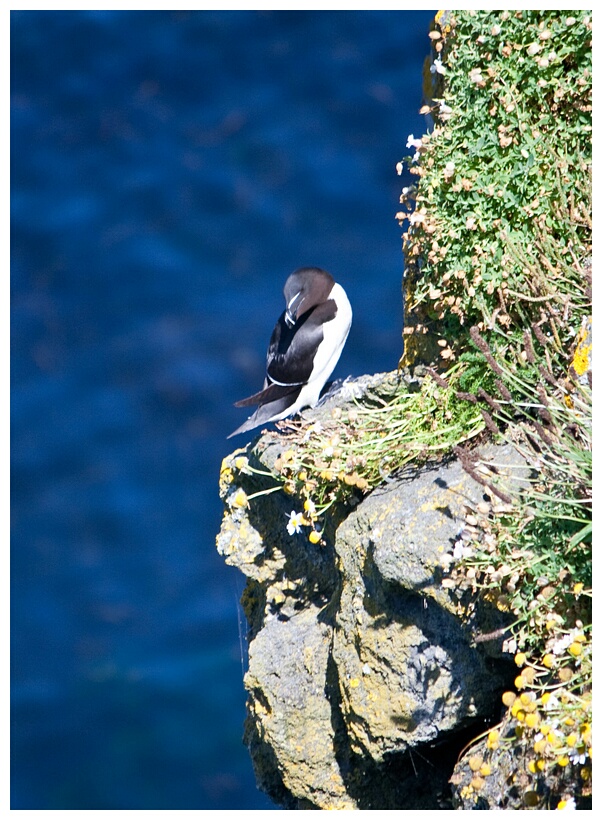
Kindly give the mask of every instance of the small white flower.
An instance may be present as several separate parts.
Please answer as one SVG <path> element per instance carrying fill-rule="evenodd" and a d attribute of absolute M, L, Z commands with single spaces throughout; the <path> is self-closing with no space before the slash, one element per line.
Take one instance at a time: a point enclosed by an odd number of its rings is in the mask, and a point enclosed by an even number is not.
<path fill-rule="evenodd" d="M 575 801 L 573 797 L 570 797 L 565 800 L 560 801 L 556 810 L 576 810 L 576 805 Z"/>
<path fill-rule="evenodd" d="M 303 513 L 298 513 L 293 510 L 288 517 L 289 517 L 289 521 L 287 525 L 287 530 L 290 536 L 291 535 L 301 532 L 301 527 L 303 520 Z"/>
<path fill-rule="evenodd" d="M 396 164 L 396 171 L 398 175 L 401 175 L 403 172 L 403 164 L 401 161 Z"/>
<path fill-rule="evenodd" d="M 579 629 L 573 629 L 571 632 L 565 635 L 561 638 L 553 645 L 552 650 L 553 654 L 558 655 L 563 654 L 573 642 L 580 631 Z"/>
<path fill-rule="evenodd" d="M 584 753 L 576 749 L 571 749 L 568 753 L 569 758 L 573 765 L 584 765 L 588 756 Z"/>
<path fill-rule="evenodd" d="M 409 134 L 406 146 L 408 148 L 413 148 L 420 149 L 422 146 L 422 140 L 415 138 L 413 134 Z"/>
<path fill-rule="evenodd" d="M 460 538 L 455 542 L 453 552 L 453 558 L 456 560 L 469 557 L 474 553 L 471 547 L 465 544 L 465 542 Z"/>
<path fill-rule="evenodd" d="M 441 58 L 436 58 L 434 62 L 431 64 L 430 69 L 431 74 L 435 74 L 435 73 L 443 75 L 446 71 L 445 67 L 443 66 Z"/>
<path fill-rule="evenodd" d="M 456 167 L 454 162 L 450 161 L 445 166 L 443 174 L 445 179 L 448 180 L 454 175 Z"/>
<path fill-rule="evenodd" d="M 505 653 L 516 654 L 518 646 L 516 640 L 512 638 L 513 639 L 507 639 L 503 642 L 502 651 Z"/>
<path fill-rule="evenodd" d="M 409 221 L 411 225 L 420 224 L 425 221 L 425 214 L 421 212 L 413 212 L 409 217 Z"/>
<path fill-rule="evenodd" d="M 452 113 L 452 108 L 445 103 L 443 101 L 439 106 L 439 110 L 441 114 L 447 115 Z"/>

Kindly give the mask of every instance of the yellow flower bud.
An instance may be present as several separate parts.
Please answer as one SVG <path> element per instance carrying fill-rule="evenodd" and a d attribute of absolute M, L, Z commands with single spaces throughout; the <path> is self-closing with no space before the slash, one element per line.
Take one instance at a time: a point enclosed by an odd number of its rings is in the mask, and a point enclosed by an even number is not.
<path fill-rule="evenodd" d="M 565 767 L 569 764 L 570 760 L 568 756 L 567 755 L 563 755 L 558 758 L 557 762 L 561 767 Z"/>
<path fill-rule="evenodd" d="M 526 667 L 521 671 L 521 675 L 528 684 L 532 684 L 535 678 L 535 670 L 531 667 Z"/>
<path fill-rule="evenodd" d="M 520 652 L 515 655 L 515 656 L 514 660 L 516 665 L 520 667 L 524 665 L 526 663 L 527 657 L 526 659 L 526 654 L 524 652 Z"/>
<path fill-rule="evenodd" d="M 479 755 L 475 755 L 470 758 L 468 762 L 470 768 L 473 772 L 477 772 L 483 764 L 483 758 Z"/>
<path fill-rule="evenodd" d="M 525 724 L 530 728 L 535 728 L 538 726 L 540 719 L 537 713 L 534 712 L 527 715 L 525 719 Z"/>
<path fill-rule="evenodd" d="M 568 652 L 575 657 L 577 657 L 581 654 L 582 650 L 581 644 L 575 640 L 568 648 Z"/>
<path fill-rule="evenodd" d="M 568 667 L 564 667 L 559 670 L 558 675 L 560 679 L 563 683 L 567 683 L 571 679 L 573 675 L 573 671 Z"/>
<path fill-rule="evenodd" d="M 321 535 L 317 531 L 313 530 L 309 533 L 308 538 L 311 544 L 317 544 L 319 543 L 321 539 Z"/>

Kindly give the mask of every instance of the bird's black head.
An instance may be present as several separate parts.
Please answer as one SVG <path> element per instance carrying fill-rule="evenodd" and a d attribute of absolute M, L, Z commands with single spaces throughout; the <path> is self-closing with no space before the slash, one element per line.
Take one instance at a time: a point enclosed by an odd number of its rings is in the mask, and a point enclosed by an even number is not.
<path fill-rule="evenodd" d="M 304 267 L 296 270 L 288 278 L 284 287 L 284 294 L 286 303 L 285 318 L 286 323 L 290 328 L 305 313 L 312 308 L 326 301 L 335 283 L 333 278 L 327 271 L 313 267 Z"/>

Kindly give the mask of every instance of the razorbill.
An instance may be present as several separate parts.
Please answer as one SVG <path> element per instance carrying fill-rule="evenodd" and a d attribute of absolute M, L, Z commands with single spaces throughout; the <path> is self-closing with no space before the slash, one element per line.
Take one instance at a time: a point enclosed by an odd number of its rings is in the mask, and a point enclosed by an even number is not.
<path fill-rule="evenodd" d="M 283 419 L 308 406 L 313 407 L 318 401 L 323 387 L 337 363 L 351 326 L 352 310 L 345 291 L 327 271 L 314 267 L 304 267 L 296 270 L 288 278 L 284 287 L 285 309 L 279 318 L 272 333 L 267 354 L 265 382 L 261 391 L 234 404 L 238 407 L 259 405 L 251 417 L 227 438 L 247 431 L 261 424 Z"/>

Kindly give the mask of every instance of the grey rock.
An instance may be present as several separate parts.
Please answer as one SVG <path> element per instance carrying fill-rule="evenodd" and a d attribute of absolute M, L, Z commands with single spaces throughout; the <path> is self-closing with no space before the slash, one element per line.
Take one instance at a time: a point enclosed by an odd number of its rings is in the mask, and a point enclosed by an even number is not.
<path fill-rule="evenodd" d="M 249 578 L 242 602 L 250 625 L 249 668 L 244 681 L 249 694 L 245 738 L 251 753 L 259 785 L 284 808 L 442 808 L 456 756 L 467 739 L 463 730 L 490 716 L 509 677 L 500 640 L 474 643 L 475 634 L 495 630 L 503 624 L 503 614 L 479 606 L 468 619 L 460 592 L 443 584 L 444 567 L 463 532 L 466 510 L 480 502 L 486 491 L 454 460 L 395 477 L 364 498 L 355 508 L 333 508 L 324 531 L 325 545 L 312 545 L 303 533 L 288 535 L 286 513 L 299 508 L 299 500 L 279 490 L 254 497 L 247 507 L 233 503 L 240 488 L 249 496 L 277 486 L 269 471 L 287 444 L 278 433 L 267 433 L 224 460 L 220 486 L 226 509 L 217 544 L 220 554 Z M 360 396 L 363 401 L 398 390 L 399 376 L 393 373 L 346 382 L 306 416 L 313 421 Z M 510 447 L 489 449 L 484 454 L 514 475 L 518 457 Z M 235 461 L 244 454 L 253 470 L 236 470 Z"/>

